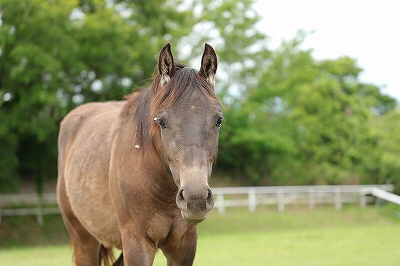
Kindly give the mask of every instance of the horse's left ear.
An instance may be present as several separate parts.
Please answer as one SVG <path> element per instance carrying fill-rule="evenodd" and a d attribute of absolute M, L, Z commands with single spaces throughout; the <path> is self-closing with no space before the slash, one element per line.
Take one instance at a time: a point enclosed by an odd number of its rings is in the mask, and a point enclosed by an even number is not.
<path fill-rule="evenodd" d="M 209 44 L 205 43 L 205 47 L 204 52 L 202 57 L 201 66 L 199 73 L 204 76 L 211 85 L 214 86 L 215 82 L 215 76 L 217 68 L 218 63 L 217 62 L 217 57 L 215 52 L 213 48 Z"/>
<path fill-rule="evenodd" d="M 158 66 L 159 74 L 161 78 L 160 82 L 162 86 L 166 84 L 170 79 L 173 73 L 174 69 L 174 61 L 173 56 L 171 52 L 171 46 L 168 42 L 162 49 L 160 53 L 159 58 Z"/>

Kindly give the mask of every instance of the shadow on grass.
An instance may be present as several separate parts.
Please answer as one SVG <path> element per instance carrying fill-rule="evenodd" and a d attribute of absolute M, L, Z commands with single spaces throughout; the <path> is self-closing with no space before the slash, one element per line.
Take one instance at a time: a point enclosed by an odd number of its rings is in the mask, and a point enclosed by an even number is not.
<path fill-rule="evenodd" d="M 35 216 L 7 217 L 3 217 L 0 226 L 0 248 L 2 249 L 6 248 L 30 246 L 60 245 L 65 245 L 69 243 L 69 236 L 65 228 L 61 215 L 44 215 L 44 223 L 42 226 L 37 223 Z"/>

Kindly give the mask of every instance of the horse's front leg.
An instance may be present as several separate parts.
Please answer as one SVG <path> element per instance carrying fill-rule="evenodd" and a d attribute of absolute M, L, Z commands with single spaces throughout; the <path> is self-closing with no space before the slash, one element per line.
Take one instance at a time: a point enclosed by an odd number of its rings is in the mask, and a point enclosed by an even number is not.
<path fill-rule="evenodd" d="M 153 264 L 154 259 L 156 251 L 155 247 L 153 247 L 151 243 L 143 236 L 139 234 L 133 230 L 125 229 L 121 231 L 122 237 L 122 241 L 124 264 L 126 266 L 148 266 Z"/>
<path fill-rule="evenodd" d="M 172 243 L 168 243 L 168 246 L 162 249 L 163 252 L 167 259 L 168 266 L 188 266 L 192 265 L 195 257 L 197 241 L 197 231 L 195 227 L 193 229 L 185 233 L 181 239 L 173 240 Z"/>

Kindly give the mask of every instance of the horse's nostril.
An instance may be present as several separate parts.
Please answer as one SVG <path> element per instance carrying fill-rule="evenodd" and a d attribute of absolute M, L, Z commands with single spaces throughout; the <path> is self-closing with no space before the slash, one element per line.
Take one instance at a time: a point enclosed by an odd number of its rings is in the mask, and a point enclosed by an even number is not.
<path fill-rule="evenodd" d="M 207 199 L 210 199 L 212 196 L 212 192 L 210 188 L 209 189 L 208 187 L 207 192 L 208 190 Z"/>
<path fill-rule="evenodd" d="M 180 190 L 178 198 L 180 199 L 178 200 L 184 200 L 184 190 Z"/>

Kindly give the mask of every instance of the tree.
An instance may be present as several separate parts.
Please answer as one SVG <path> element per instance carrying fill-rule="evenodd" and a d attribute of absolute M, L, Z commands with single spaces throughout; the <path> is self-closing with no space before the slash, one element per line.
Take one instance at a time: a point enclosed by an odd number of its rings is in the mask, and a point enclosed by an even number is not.
<path fill-rule="evenodd" d="M 2 159 L 0 165 L 0 190 L 16 190 L 19 178 L 35 178 L 40 192 L 43 180 L 56 177 L 57 136 L 59 123 L 68 111 L 80 104 L 93 101 L 119 100 L 133 89 L 147 85 L 156 63 L 154 56 L 166 41 L 171 42 L 176 48 L 174 52 L 178 58 L 182 55 L 184 61 L 189 61 L 196 53 L 186 56 L 182 48 L 187 42 L 199 56 L 204 43 L 204 38 L 196 39 L 192 42 L 186 38 L 200 23 L 215 21 L 214 28 L 222 33 L 220 40 L 227 42 L 236 42 L 235 46 L 219 46 L 221 69 L 233 63 L 240 63 L 241 55 L 260 59 L 259 53 L 249 51 L 251 44 L 257 40 L 262 40 L 264 36 L 252 30 L 259 17 L 255 14 L 249 16 L 247 11 L 251 9 L 251 1 L 246 0 L 240 1 L 216 2 L 205 0 L 200 2 L 177 0 L 149 0 L 145 1 L 125 0 L 106 1 L 102 0 L 0 0 L 1 21 L 0 26 L 0 137 Z M 204 11 L 196 15 L 192 8 L 204 7 Z M 239 76 L 246 71 L 239 68 L 234 75 Z M 239 38 L 246 33 L 247 39 Z M 211 7 L 217 3 L 217 10 Z M 227 27 L 235 30 L 225 31 Z M 226 81 L 222 87 L 227 88 Z"/>
<path fill-rule="evenodd" d="M 265 70 L 258 84 L 251 89 L 247 89 L 242 99 L 237 101 L 233 106 L 232 115 L 228 118 L 234 122 L 227 125 L 228 136 L 224 145 L 225 153 L 231 155 L 224 161 L 225 169 L 236 169 L 237 174 L 252 178 L 254 184 L 326 184 L 359 183 L 365 180 L 365 176 L 370 174 L 365 170 L 369 160 L 367 153 L 373 149 L 367 141 L 373 137 L 371 122 L 375 117 L 391 110 L 396 106 L 396 100 L 381 94 L 378 87 L 368 84 L 364 84 L 357 79 L 361 70 L 353 59 L 346 57 L 330 60 L 318 61 L 312 58 L 311 52 L 299 49 L 303 36 L 299 35 L 296 39 L 283 45 L 273 53 L 270 62 L 270 67 Z"/>
<path fill-rule="evenodd" d="M 0 0 L 1 21 L 0 26 L 0 138 L 2 159 L 0 165 L 0 190 L 17 189 L 19 176 L 36 177 L 39 193 L 44 179 L 56 177 L 57 136 L 59 122 L 69 110 L 84 102 L 122 99 L 125 94 L 132 92 L 132 87 L 139 87 L 147 84 L 145 80 L 151 76 L 155 65 L 154 55 L 164 42 L 165 35 L 174 34 L 177 39 L 189 29 L 176 29 L 178 25 L 190 17 L 188 12 L 179 12 L 172 8 L 171 1 L 167 4 L 163 1 L 132 1 L 112 3 L 98 0 L 46 0 Z M 168 18 L 168 23 L 162 23 L 159 19 L 160 14 Z"/>
<path fill-rule="evenodd" d="M 219 63 L 218 68 L 219 78 L 217 84 L 217 92 L 224 102 L 228 104 L 232 102 L 232 97 L 238 96 L 238 92 L 252 84 L 256 84 L 260 73 L 260 69 L 266 66 L 266 62 L 269 57 L 270 53 L 266 46 L 267 36 L 256 27 L 261 18 L 253 6 L 254 1 L 250 0 L 212 0 L 205 0 L 201 1 L 192 1 L 187 10 L 193 10 L 194 20 L 192 29 L 189 36 L 183 38 L 179 43 L 183 51 L 190 46 L 190 53 L 184 54 L 183 58 L 188 61 L 199 62 L 198 58 L 202 54 L 204 42 L 211 42 L 218 54 Z"/>
<path fill-rule="evenodd" d="M 370 138 L 366 140 L 366 144 L 367 148 L 365 150 L 366 157 L 365 166 L 365 173 L 363 182 L 368 183 L 389 183 L 395 185 L 395 191 L 398 195 L 400 192 L 400 147 L 399 143 L 400 139 L 400 113 L 398 109 L 392 109 L 384 114 L 376 117 L 371 123 L 372 127 L 372 133 Z"/>
<path fill-rule="evenodd" d="M 225 120 L 220 137 L 219 169 L 254 184 L 325 184 L 399 181 L 396 143 L 399 130 L 394 124 L 398 118 L 397 101 L 381 92 L 377 86 L 360 82 L 359 77 L 360 69 L 355 60 L 349 57 L 318 61 L 312 57 L 312 51 L 299 49 L 306 34 L 300 33 L 294 40 L 284 43 L 274 51 L 270 51 L 266 45 L 268 38 L 255 27 L 260 17 L 254 9 L 252 0 L 207 0 L 197 1 L 175 0 L 113 0 L 0 0 L 0 191 L 17 189 L 20 178 L 35 178 L 40 193 L 43 180 L 56 177 L 58 124 L 68 111 L 80 104 L 93 101 L 120 100 L 134 88 L 148 85 L 156 62 L 154 56 L 166 41 L 175 46 L 174 55 L 185 62 L 192 61 L 197 63 L 206 41 L 213 45 L 219 57 L 219 65 L 216 89 L 224 105 Z"/>

